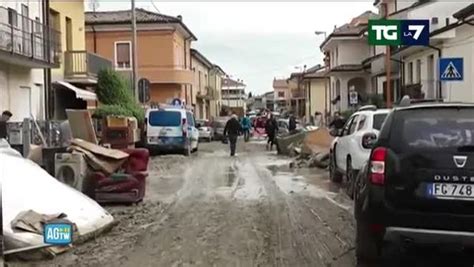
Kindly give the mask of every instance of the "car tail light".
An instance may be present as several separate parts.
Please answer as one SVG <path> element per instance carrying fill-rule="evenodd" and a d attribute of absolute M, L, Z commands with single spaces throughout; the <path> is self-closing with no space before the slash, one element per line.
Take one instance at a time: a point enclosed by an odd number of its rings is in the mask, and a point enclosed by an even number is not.
<path fill-rule="evenodd" d="M 374 233 L 380 233 L 384 231 L 385 229 L 384 225 L 380 224 L 370 224 L 369 227 L 370 231 Z"/>
<path fill-rule="evenodd" d="M 183 118 L 182 121 L 182 127 L 183 137 L 187 137 L 187 131 L 186 118 Z"/>
<path fill-rule="evenodd" d="M 385 162 L 387 153 L 387 149 L 383 147 L 379 147 L 373 150 L 371 157 L 371 163 L 370 161 L 371 166 L 370 175 L 371 175 L 370 180 L 373 184 L 380 185 L 384 185 L 385 175 Z"/>
<path fill-rule="evenodd" d="M 367 133 L 362 136 L 362 147 L 366 149 L 370 149 L 376 141 L 377 137 L 375 133 Z"/>

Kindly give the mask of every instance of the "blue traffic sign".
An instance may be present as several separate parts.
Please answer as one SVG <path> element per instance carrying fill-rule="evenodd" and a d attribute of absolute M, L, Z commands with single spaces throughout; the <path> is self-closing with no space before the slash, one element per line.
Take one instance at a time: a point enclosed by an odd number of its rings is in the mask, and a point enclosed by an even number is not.
<path fill-rule="evenodd" d="M 182 105 L 182 101 L 178 98 L 176 98 L 172 100 L 172 105 L 176 106 L 180 106 Z"/>
<path fill-rule="evenodd" d="M 439 72 L 440 76 L 439 77 L 440 81 L 462 81 L 463 79 L 463 58 L 440 58 L 439 63 Z"/>

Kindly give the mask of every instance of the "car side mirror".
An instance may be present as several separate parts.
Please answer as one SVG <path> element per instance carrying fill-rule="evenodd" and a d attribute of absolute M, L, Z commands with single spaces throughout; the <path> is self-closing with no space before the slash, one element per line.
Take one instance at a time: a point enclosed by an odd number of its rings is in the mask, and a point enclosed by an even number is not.
<path fill-rule="evenodd" d="M 338 137 L 342 136 L 342 131 L 340 131 L 337 129 L 332 129 L 329 133 L 330 135 L 334 137 Z"/>
<path fill-rule="evenodd" d="M 367 149 L 369 149 L 373 148 L 377 141 L 377 135 L 373 133 L 366 133 L 368 134 L 364 134 L 362 138 L 362 146 Z"/>

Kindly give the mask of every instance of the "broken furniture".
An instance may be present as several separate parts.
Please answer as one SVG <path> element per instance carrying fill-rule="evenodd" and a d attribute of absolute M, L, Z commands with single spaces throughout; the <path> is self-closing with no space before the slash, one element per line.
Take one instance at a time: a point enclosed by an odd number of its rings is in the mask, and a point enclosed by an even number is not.
<path fill-rule="evenodd" d="M 149 158 L 149 152 L 147 149 L 139 148 L 133 149 L 124 149 L 123 151 L 129 154 L 129 156 L 118 172 L 111 174 L 107 174 L 103 172 L 97 171 L 90 174 L 91 176 L 90 180 L 95 180 L 96 185 L 95 196 L 95 200 L 99 203 L 103 204 L 108 203 L 136 203 L 142 201 L 145 195 L 146 179 L 148 175 L 147 171 Z"/>
<path fill-rule="evenodd" d="M 139 134 L 138 124 L 136 119 L 132 117 L 116 116 L 107 116 L 104 122 L 102 133 L 102 144 L 110 144 L 112 148 L 120 149 L 129 148 L 133 148 L 135 143 L 139 141 Z"/>

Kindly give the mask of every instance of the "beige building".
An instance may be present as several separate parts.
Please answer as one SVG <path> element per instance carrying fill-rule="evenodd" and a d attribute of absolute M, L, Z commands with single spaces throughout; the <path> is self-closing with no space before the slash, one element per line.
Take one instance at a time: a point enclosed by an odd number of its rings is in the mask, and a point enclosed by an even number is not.
<path fill-rule="evenodd" d="M 289 103 L 291 95 L 290 92 L 289 85 L 289 81 L 286 79 L 280 79 L 274 78 L 273 83 L 274 95 L 275 111 L 279 111 L 283 109 L 288 109 L 289 107 Z"/>
<path fill-rule="evenodd" d="M 196 103 L 195 108 L 195 114 L 196 118 L 201 119 L 208 119 L 211 117 L 210 110 L 211 101 L 214 97 L 214 92 L 209 85 L 210 81 L 209 74 L 210 70 L 213 68 L 213 64 L 204 56 L 198 51 L 194 49 L 191 49 L 191 67 L 194 74 L 194 82 L 191 89 L 193 100 Z"/>
<path fill-rule="evenodd" d="M 328 114 L 330 111 L 330 101 L 329 94 L 330 78 L 326 76 L 327 69 L 318 65 L 313 68 L 309 69 L 304 75 L 304 82 L 306 90 L 306 97 L 305 114 L 306 122 L 310 122 L 310 118 L 315 115 L 316 111 L 322 114 Z"/>
<path fill-rule="evenodd" d="M 96 107 L 97 101 L 95 94 L 93 92 L 94 88 L 97 83 L 97 75 L 100 69 L 111 68 L 112 66 L 111 61 L 92 53 L 86 52 L 84 0 L 73 0 L 69 1 L 50 1 L 50 23 L 53 28 L 63 33 L 61 37 L 61 42 L 60 67 L 56 69 L 51 70 L 51 80 L 54 91 L 54 117 L 57 119 L 66 119 L 66 109 L 71 108 L 85 109 L 88 108 L 92 109 Z"/>
<path fill-rule="evenodd" d="M 210 114 L 211 118 L 214 118 L 219 116 L 221 111 L 222 103 L 222 80 L 223 78 L 226 74 L 222 69 L 220 66 L 214 64 L 212 68 L 209 72 L 209 85 L 211 89 L 214 93 L 213 92 L 213 97 L 210 101 Z"/>

